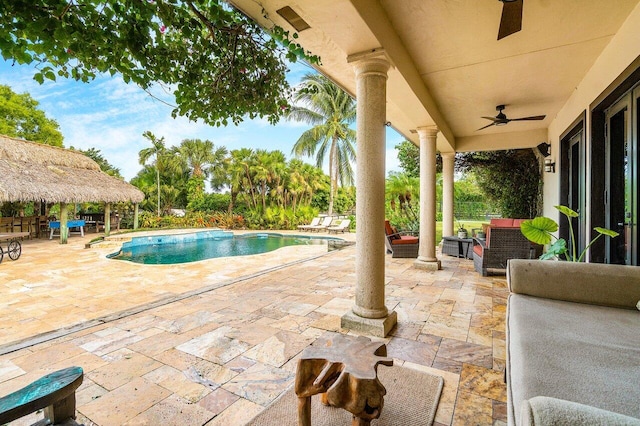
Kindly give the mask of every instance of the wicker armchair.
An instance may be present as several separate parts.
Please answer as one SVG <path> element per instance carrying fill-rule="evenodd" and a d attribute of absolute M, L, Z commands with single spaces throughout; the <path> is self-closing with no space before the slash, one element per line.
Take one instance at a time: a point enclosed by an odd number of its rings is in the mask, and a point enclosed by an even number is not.
<path fill-rule="evenodd" d="M 387 252 L 392 254 L 392 258 L 417 258 L 418 256 L 419 242 L 418 237 L 414 236 L 409 232 L 397 232 L 390 224 L 388 220 L 385 220 L 385 232 L 386 236 L 385 241 Z"/>
<path fill-rule="evenodd" d="M 473 238 L 473 252 L 474 266 L 475 270 L 483 276 L 488 276 L 488 269 L 506 269 L 508 259 L 534 259 L 540 256 L 542 252 L 542 246 L 532 243 L 524 237 L 520 229 L 520 222 L 516 220 L 512 227 L 498 227 L 490 226 L 485 240 Z"/>

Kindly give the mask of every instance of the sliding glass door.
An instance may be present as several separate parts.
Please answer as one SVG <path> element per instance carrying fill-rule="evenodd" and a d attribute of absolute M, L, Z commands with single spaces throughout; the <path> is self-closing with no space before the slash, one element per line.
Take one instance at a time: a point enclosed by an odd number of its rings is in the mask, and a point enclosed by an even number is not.
<path fill-rule="evenodd" d="M 640 89 L 636 87 L 620 99 L 605 112 L 606 123 L 607 163 L 607 174 L 606 195 L 607 227 L 618 232 L 620 236 L 613 239 L 608 238 L 606 243 L 607 263 L 637 265 L 638 261 L 637 201 L 638 195 L 637 175 L 638 163 L 637 138 L 639 123 L 638 110 L 640 106 Z"/>

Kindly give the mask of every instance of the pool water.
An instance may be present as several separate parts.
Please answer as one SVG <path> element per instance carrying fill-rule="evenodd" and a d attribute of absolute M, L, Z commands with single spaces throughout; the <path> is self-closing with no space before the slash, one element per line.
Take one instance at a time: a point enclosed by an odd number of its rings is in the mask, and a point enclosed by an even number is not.
<path fill-rule="evenodd" d="M 172 264 L 185 263 L 220 257 L 243 256 L 269 252 L 283 247 L 295 245 L 326 245 L 329 250 L 335 249 L 343 239 L 324 237 L 293 236 L 271 233 L 257 233 L 238 235 L 224 231 L 206 231 L 188 234 L 145 237 L 135 237 L 129 242 L 125 242 L 119 252 L 108 256 L 110 258 L 144 264 Z"/>

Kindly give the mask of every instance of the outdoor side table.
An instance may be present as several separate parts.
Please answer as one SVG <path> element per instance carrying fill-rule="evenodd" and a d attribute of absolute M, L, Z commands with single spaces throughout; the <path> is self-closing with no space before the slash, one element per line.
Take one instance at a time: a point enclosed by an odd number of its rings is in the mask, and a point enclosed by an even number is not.
<path fill-rule="evenodd" d="M 443 239 L 443 244 L 442 253 L 460 258 L 464 258 L 473 259 L 473 252 L 471 247 L 473 246 L 473 238 L 459 238 L 455 236 L 444 236 Z"/>
<path fill-rule="evenodd" d="M 303 426 L 311 426 L 311 395 L 321 394 L 321 400 L 323 404 L 345 409 L 353 414 L 352 425 L 369 425 L 371 420 L 379 418 L 383 407 L 383 398 L 386 393 L 386 389 L 377 377 L 377 368 L 379 364 L 393 366 L 393 360 L 387 357 L 386 344 L 379 342 L 373 342 L 367 337 L 348 338 L 342 335 L 337 335 L 321 346 L 313 346 L 306 348 L 298 362 L 295 383 L 295 392 L 298 397 L 298 425 Z"/>

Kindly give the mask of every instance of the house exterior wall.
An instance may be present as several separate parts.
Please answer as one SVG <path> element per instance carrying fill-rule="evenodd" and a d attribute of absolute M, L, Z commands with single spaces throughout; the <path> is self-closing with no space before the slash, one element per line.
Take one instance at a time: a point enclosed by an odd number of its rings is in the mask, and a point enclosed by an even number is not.
<path fill-rule="evenodd" d="M 585 142 L 587 149 L 587 175 L 593 160 L 589 157 L 591 142 L 591 116 L 589 112 L 628 72 L 638 66 L 640 55 L 640 3 L 635 8 L 587 73 L 572 95 L 559 112 L 548 128 L 548 139 L 552 146 L 552 157 L 556 162 L 556 173 L 545 173 L 544 180 L 544 215 L 559 220 L 559 214 L 553 207 L 560 203 L 560 175 L 559 171 L 562 167 L 560 155 L 560 138 L 563 133 L 568 130 L 572 123 L 586 111 L 585 132 Z M 590 189 L 589 178 L 587 178 L 587 211 L 591 211 L 590 200 Z M 591 229 L 590 218 L 586 216 L 587 229 Z"/>

